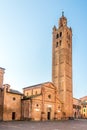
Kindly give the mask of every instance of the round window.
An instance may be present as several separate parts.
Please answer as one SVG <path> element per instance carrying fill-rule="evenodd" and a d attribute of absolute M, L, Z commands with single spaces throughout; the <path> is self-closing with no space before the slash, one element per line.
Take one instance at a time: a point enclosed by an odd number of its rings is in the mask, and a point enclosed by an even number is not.
<path fill-rule="evenodd" d="M 48 96 L 49 100 L 51 97 L 50 93 Z"/>

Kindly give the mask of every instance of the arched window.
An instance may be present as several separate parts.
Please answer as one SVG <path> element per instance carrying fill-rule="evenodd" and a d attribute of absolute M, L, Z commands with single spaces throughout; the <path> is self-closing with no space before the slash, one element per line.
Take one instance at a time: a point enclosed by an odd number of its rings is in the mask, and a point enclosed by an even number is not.
<path fill-rule="evenodd" d="M 68 44 L 68 48 L 70 48 L 70 44 Z"/>
<path fill-rule="evenodd" d="M 60 38 L 62 36 L 62 32 L 60 32 Z"/>
<path fill-rule="evenodd" d="M 40 105 L 36 104 L 36 108 L 37 107 Z"/>
<path fill-rule="evenodd" d="M 56 47 L 58 47 L 58 42 L 56 42 Z"/>
<path fill-rule="evenodd" d="M 61 45 L 61 39 L 60 41 L 60 47 Z"/>
<path fill-rule="evenodd" d="M 35 91 L 35 95 L 37 95 L 37 91 Z"/>
<path fill-rule="evenodd" d="M 59 34 L 57 34 L 56 37 L 56 39 L 59 38 Z"/>

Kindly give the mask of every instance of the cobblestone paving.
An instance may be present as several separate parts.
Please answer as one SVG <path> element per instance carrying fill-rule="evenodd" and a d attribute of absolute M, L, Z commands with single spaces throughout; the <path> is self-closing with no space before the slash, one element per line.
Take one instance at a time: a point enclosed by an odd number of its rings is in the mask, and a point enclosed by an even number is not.
<path fill-rule="evenodd" d="M 67 121 L 51 121 L 37 122 L 23 121 L 19 121 L 5 122 L 0 122 L 0 130 L 87 130 L 87 120 L 71 120 Z"/>

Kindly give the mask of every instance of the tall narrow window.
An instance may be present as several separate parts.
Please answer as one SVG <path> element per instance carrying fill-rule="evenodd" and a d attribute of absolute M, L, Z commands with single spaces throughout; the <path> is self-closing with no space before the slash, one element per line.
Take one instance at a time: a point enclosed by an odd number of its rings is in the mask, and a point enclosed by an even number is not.
<path fill-rule="evenodd" d="M 35 95 L 37 95 L 37 91 L 36 90 Z"/>
<path fill-rule="evenodd" d="M 60 41 L 60 47 L 61 45 L 61 39 Z"/>
<path fill-rule="evenodd" d="M 58 35 L 57 33 L 56 38 L 59 38 L 59 34 Z"/>
<path fill-rule="evenodd" d="M 56 47 L 58 47 L 58 42 L 56 42 Z"/>
<path fill-rule="evenodd" d="M 70 48 L 70 44 L 68 44 L 68 48 Z"/>
<path fill-rule="evenodd" d="M 60 38 L 62 36 L 62 32 L 60 32 Z"/>
<path fill-rule="evenodd" d="M 85 108 L 84 111 L 85 112 L 86 112 Z"/>

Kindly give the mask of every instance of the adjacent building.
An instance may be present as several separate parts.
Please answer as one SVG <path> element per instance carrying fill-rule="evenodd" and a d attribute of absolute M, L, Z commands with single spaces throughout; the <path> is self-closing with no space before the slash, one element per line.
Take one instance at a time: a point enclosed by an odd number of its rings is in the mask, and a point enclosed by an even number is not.
<path fill-rule="evenodd" d="M 3 95 L 4 93 L 3 98 L 3 119 L 4 121 L 11 120 L 21 120 L 21 100 L 23 96 L 23 94 L 16 90 L 10 89 L 10 85 L 8 84 L 4 84 L 3 87 Z"/>
<path fill-rule="evenodd" d="M 73 117 L 76 118 L 81 118 L 81 100 L 79 99 L 73 98 Z"/>
<path fill-rule="evenodd" d="M 10 89 L 10 85 L 8 84 L 4 84 L 3 86 L 3 79 L 5 70 L 4 68 L 0 68 L 0 120 L 6 121 L 9 120 L 21 120 L 21 100 L 23 96 L 23 94 L 16 90 Z"/>
<path fill-rule="evenodd" d="M 5 69 L 0 67 L 0 120 L 3 120 L 3 102 L 4 96 L 3 87 L 3 83 L 4 73 Z"/>
<path fill-rule="evenodd" d="M 83 118 L 87 118 L 87 96 L 83 96 L 85 97 L 80 98 L 81 102 L 81 117 Z"/>

